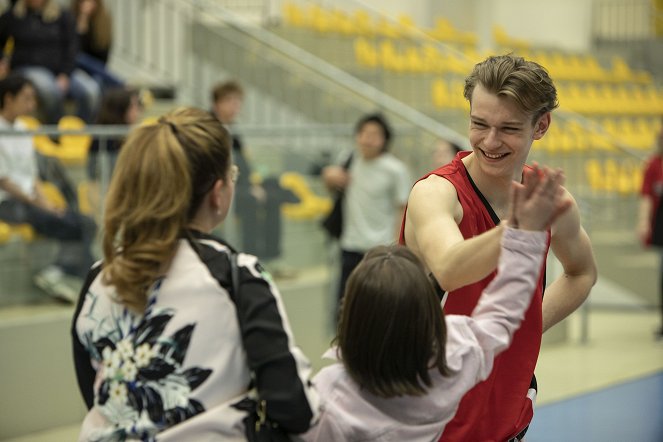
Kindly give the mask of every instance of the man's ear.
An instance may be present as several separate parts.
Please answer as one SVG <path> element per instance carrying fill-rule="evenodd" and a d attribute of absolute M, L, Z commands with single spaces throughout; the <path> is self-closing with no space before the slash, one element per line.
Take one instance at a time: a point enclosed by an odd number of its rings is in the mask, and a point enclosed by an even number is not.
<path fill-rule="evenodd" d="M 551 123 L 551 112 L 546 112 L 540 117 L 538 119 L 535 124 L 534 128 L 533 139 L 538 140 L 542 138 L 545 134 L 549 128 Z"/>

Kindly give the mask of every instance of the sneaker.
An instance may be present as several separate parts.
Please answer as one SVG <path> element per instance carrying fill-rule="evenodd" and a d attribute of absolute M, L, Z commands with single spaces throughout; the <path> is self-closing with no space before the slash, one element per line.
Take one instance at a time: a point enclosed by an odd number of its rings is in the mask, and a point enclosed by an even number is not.
<path fill-rule="evenodd" d="M 34 281 L 35 285 L 54 298 L 65 303 L 73 304 L 78 299 L 78 293 L 76 289 L 66 281 L 65 275 L 61 268 L 51 265 L 42 270 L 34 276 Z"/>

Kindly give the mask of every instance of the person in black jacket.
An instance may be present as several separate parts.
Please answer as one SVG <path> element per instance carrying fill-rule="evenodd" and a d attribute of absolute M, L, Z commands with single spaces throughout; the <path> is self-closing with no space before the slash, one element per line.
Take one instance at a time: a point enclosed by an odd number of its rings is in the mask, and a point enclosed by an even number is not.
<path fill-rule="evenodd" d="M 78 301 L 72 331 L 74 359 L 79 388 L 89 410 L 83 422 L 79 440 L 157 440 L 163 441 L 242 440 L 245 431 L 256 429 L 245 422 L 253 416 L 255 396 L 266 419 L 288 434 L 306 432 L 318 415 L 317 394 L 308 381 L 311 365 L 294 343 L 281 297 L 255 256 L 237 252 L 228 243 L 211 235 L 212 230 L 227 217 L 237 178 L 237 168 L 232 162 L 230 139 L 222 124 L 208 111 L 182 107 L 161 118 L 157 124 L 140 126 L 130 133 L 119 156 L 109 190 L 104 217 L 103 261 L 91 269 Z"/>
<path fill-rule="evenodd" d="M 289 190 L 281 188 L 277 177 L 267 177 L 259 183 L 253 180 L 253 169 L 240 136 L 233 130 L 232 126 L 241 109 L 245 92 L 237 81 L 227 81 L 214 87 L 212 92 L 213 112 L 229 131 L 232 137 L 232 146 L 234 159 L 239 168 L 240 173 L 236 188 L 235 207 L 240 225 L 242 245 L 247 252 L 255 254 L 265 261 L 273 261 L 281 256 L 282 217 L 280 207 L 285 202 L 295 203 L 300 200 Z M 293 272 L 277 266 L 270 266 L 274 276 L 292 276 Z"/>
<path fill-rule="evenodd" d="M 107 65 L 112 45 L 112 22 L 110 13 L 104 4 L 103 0 L 71 0 L 71 10 L 74 15 L 80 48 L 76 60 L 77 67 L 81 68 L 96 80 L 103 89 L 116 88 L 124 85 L 124 81 L 107 69 Z"/>
<path fill-rule="evenodd" d="M 69 11 L 62 9 L 55 0 L 18 0 L 15 6 L 0 16 L 0 47 L 4 47 L 9 38 L 13 39 L 13 51 L 9 61 L 6 56 L 0 59 L 0 75 L 5 74 L 10 70 L 28 77 L 36 87 L 46 123 L 53 124 L 64 114 L 63 103 L 66 97 L 73 98 L 76 104 L 76 114 L 86 122 L 91 122 L 98 106 L 100 97 L 100 88 L 96 81 L 84 72 L 75 68 L 75 61 L 78 50 L 78 46 L 74 20 Z"/>

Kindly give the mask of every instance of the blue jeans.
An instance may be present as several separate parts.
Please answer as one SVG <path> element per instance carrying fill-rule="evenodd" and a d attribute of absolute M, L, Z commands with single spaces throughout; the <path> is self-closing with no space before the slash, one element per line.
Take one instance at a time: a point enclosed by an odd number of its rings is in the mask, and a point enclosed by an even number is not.
<path fill-rule="evenodd" d="M 124 87 L 124 82 L 108 70 L 105 64 L 100 60 L 88 54 L 80 52 L 76 58 L 76 66 L 84 71 L 97 81 L 102 90 L 121 87 Z"/>
<path fill-rule="evenodd" d="M 0 202 L 0 219 L 10 224 L 19 224 L 23 223 L 31 225 L 36 232 L 45 237 L 60 240 L 60 245 L 58 255 L 54 264 L 59 267 L 67 274 L 84 278 L 94 261 L 91 251 L 91 246 L 96 234 L 96 224 L 92 219 L 73 211 L 68 211 L 60 216 L 33 205 L 24 203 L 14 199 L 9 199 Z"/>
<path fill-rule="evenodd" d="M 59 89 L 56 82 L 56 75 L 48 69 L 37 66 L 24 66 L 13 70 L 28 78 L 34 85 L 45 115 L 46 124 L 56 124 L 64 113 L 64 98 L 71 97 L 76 102 L 76 115 L 86 122 L 91 123 L 95 117 L 100 101 L 101 91 L 97 82 L 82 70 L 76 68 L 69 77 L 69 88 L 66 95 Z"/>

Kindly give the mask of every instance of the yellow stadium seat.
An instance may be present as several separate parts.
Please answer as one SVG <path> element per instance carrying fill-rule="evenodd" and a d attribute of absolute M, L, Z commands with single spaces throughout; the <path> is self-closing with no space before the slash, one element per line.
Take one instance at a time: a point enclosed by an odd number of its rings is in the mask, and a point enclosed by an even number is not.
<path fill-rule="evenodd" d="M 65 164 L 76 164 L 80 165 L 85 163 L 89 147 L 92 141 L 92 136 L 85 134 L 81 135 L 60 135 L 59 148 L 56 156 Z M 62 131 L 73 130 L 83 130 L 86 126 L 85 122 L 81 119 L 75 116 L 63 116 L 58 123 L 58 129 Z"/>
<path fill-rule="evenodd" d="M 7 242 L 12 238 L 16 238 L 26 242 L 34 241 L 36 233 L 30 224 L 11 224 L 0 221 L 0 245 Z M 57 208 L 63 209 L 67 207 L 66 201 L 56 186 L 49 182 L 41 182 L 40 190 L 41 190 L 47 200 Z"/>
<path fill-rule="evenodd" d="M 398 21 L 399 33 L 401 36 L 408 37 L 414 37 L 418 35 L 419 30 L 412 17 L 406 14 L 399 14 L 397 21 Z"/>
<path fill-rule="evenodd" d="M 10 225 L 11 231 L 11 236 L 16 237 L 22 240 L 22 241 L 29 242 L 34 240 L 36 236 L 36 232 L 34 230 L 30 225 L 26 224 L 18 224 L 14 225 Z"/>
<path fill-rule="evenodd" d="M 605 190 L 605 182 L 603 173 L 602 168 L 598 160 L 591 159 L 585 162 L 585 170 L 588 183 L 591 189 L 595 191 L 600 191 Z"/>
<path fill-rule="evenodd" d="M 4 58 L 5 57 L 9 57 L 13 54 L 14 46 L 15 42 L 13 37 L 9 37 L 6 42 L 4 47 L 2 50 Z"/>
<path fill-rule="evenodd" d="M 471 63 L 460 54 L 452 52 L 447 53 L 446 61 L 449 71 L 455 73 L 462 75 L 471 70 Z"/>
<path fill-rule="evenodd" d="M 384 69 L 389 71 L 402 72 L 405 70 L 405 59 L 399 53 L 392 40 L 385 40 L 381 42 L 379 52 L 379 58 Z"/>
<path fill-rule="evenodd" d="M 593 55 L 589 54 L 584 56 L 583 60 L 584 64 L 584 71 L 587 76 L 586 80 L 599 81 L 603 81 L 610 77 L 607 72 L 603 69 L 596 58 Z"/>
<path fill-rule="evenodd" d="M 46 199 L 57 208 L 61 209 L 65 209 L 67 206 L 66 200 L 56 186 L 50 182 L 46 182 L 42 181 L 41 184 L 40 189 Z"/>
<path fill-rule="evenodd" d="M 11 236 L 11 227 L 7 224 L 1 221 L 0 222 L 0 244 L 4 244 L 8 242 Z"/>
<path fill-rule="evenodd" d="M 312 191 L 306 180 L 301 174 L 293 172 L 286 172 L 281 175 L 279 182 L 282 187 L 291 191 L 300 199 L 300 203 L 287 203 L 282 205 L 282 211 L 283 215 L 291 219 L 297 219 L 302 220 L 318 218 L 328 213 L 331 209 L 332 203 L 330 198 L 319 196 Z"/>
<path fill-rule="evenodd" d="M 369 14 L 362 10 L 358 10 L 354 12 L 351 18 L 355 32 L 361 36 L 367 36 L 371 37 L 375 35 L 376 31 L 376 27 L 373 22 Z"/>
<path fill-rule="evenodd" d="M 446 81 L 442 79 L 434 79 L 432 86 L 432 97 L 434 106 L 438 108 L 452 108 L 452 96 L 448 85 Z"/>
<path fill-rule="evenodd" d="M 93 190 L 94 185 L 87 181 L 82 181 L 78 186 L 77 190 L 78 200 L 78 204 L 80 212 L 87 215 L 94 215 L 95 209 L 92 207 L 99 202 L 97 197 L 93 201 L 95 190 Z"/>
<path fill-rule="evenodd" d="M 369 67 L 373 68 L 377 66 L 379 62 L 379 56 L 375 46 L 366 39 L 364 37 L 355 39 L 353 44 L 354 50 L 355 60 L 358 65 L 363 66 Z"/>
<path fill-rule="evenodd" d="M 612 67 L 610 73 L 611 80 L 620 82 L 623 81 L 629 82 L 634 80 L 634 76 L 632 71 L 626 62 L 623 58 L 615 55 L 612 59 Z"/>
<path fill-rule="evenodd" d="M 286 24 L 295 27 L 306 27 L 306 20 L 304 11 L 295 3 L 288 2 L 284 6 L 283 10 L 284 14 L 284 20 Z"/>
<path fill-rule="evenodd" d="M 376 26 L 375 32 L 380 35 L 387 38 L 396 39 L 401 37 L 401 29 L 399 25 L 393 23 L 389 20 L 381 16 L 376 22 Z"/>
<path fill-rule="evenodd" d="M 604 190 L 610 192 L 614 192 L 619 190 L 619 178 L 620 170 L 619 166 L 615 160 L 611 158 L 604 160 Z"/>
<path fill-rule="evenodd" d="M 313 29 L 321 33 L 326 33 L 330 31 L 332 23 L 331 14 L 325 9 L 317 5 L 313 5 L 310 10 L 311 20 L 311 24 Z"/>
<path fill-rule="evenodd" d="M 455 29 L 447 19 L 442 17 L 438 17 L 435 21 L 435 27 L 428 32 L 430 36 L 437 40 L 445 42 L 453 42 L 455 37 Z"/>
<path fill-rule="evenodd" d="M 354 30 L 352 21 L 348 15 L 344 12 L 340 10 L 333 10 L 332 13 L 332 28 L 338 33 L 345 35 L 353 35 L 355 31 Z"/>
<path fill-rule="evenodd" d="M 410 46 L 406 50 L 404 56 L 405 70 L 410 72 L 419 73 L 425 72 L 426 67 L 422 56 L 419 48 Z"/>
<path fill-rule="evenodd" d="M 33 142 L 36 150 L 45 155 L 54 156 L 59 146 L 51 140 L 48 136 L 44 135 L 35 135 L 33 138 Z M 41 124 L 37 119 L 31 116 L 22 116 L 18 119 L 30 130 L 36 130 L 40 128 Z"/>
<path fill-rule="evenodd" d="M 424 64 L 424 68 L 425 72 L 434 73 L 439 73 L 448 72 L 448 66 L 443 55 L 441 54 L 437 45 L 431 44 L 424 44 L 421 49 L 422 60 Z"/>

